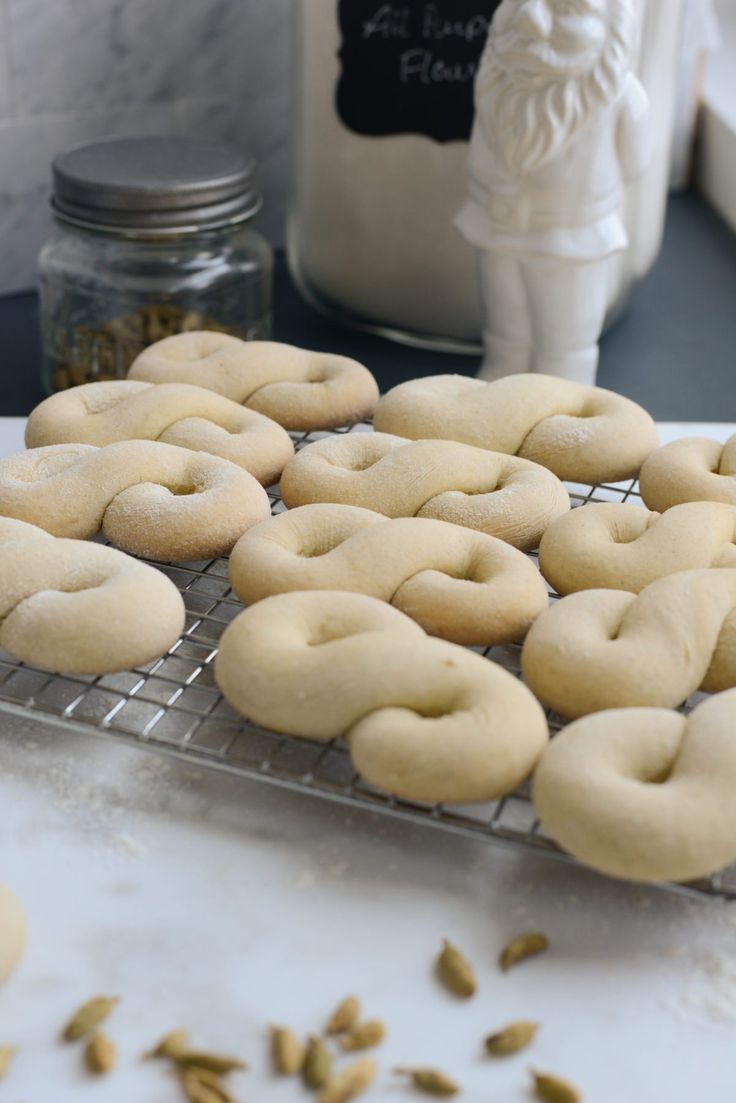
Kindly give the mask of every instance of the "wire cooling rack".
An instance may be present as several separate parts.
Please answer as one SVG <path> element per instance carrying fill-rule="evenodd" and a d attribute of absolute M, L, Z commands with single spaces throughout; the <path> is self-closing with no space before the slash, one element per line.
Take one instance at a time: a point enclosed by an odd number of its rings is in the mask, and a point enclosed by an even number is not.
<path fill-rule="evenodd" d="M 228 705 L 214 684 L 213 663 L 221 634 L 243 607 L 229 587 L 227 560 L 218 559 L 194 563 L 155 564 L 179 587 L 187 609 L 185 632 L 165 656 L 133 671 L 99 677 L 52 675 L 19 662 L 0 650 L 0 714 L 29 716 L 70 732 L 102 736 L 208 767 L 470 837 L 494 841 L 576 864 L 543 833 L 525 786 L 513 794 L 483 805 L 426 805 L 389 796 L 365 782 L 354 770 L 346 746 L 339 740 L 326 743 L 276 734 L 247 722 Z M 641 502 L 636 481 L 595 487 L 566 483 L 575 508 L 594 502 Z M 670 890 L 736 900 L 736 865 L 714 877 L 687 885 L 663 885 Z M 520 677 L 520 644 L 489 647 L 482 654 Z M 293 435 L 297 449 L 331 433 Z M 268 492 L 274 513 L 285 509 L 276 488 Z M 563 720 L 548 712 L 551 733 L 563 727 Z M 368 430 L 363 424 L 342 432 Z"/>

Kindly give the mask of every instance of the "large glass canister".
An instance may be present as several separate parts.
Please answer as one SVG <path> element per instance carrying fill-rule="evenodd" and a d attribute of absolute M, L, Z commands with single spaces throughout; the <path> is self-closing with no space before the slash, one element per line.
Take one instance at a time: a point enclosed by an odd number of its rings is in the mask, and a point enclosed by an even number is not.
<path fill-rule="evenodd" d="M 304 295 L 316 305 L 344 319 L 419 344 L 476 351 L 480 347 L 481 315 L 473 251 L 452 223 L 467 188 L 467 145 L 473 120 L 473 79 L 498 0 L 294 0 L 295 58 L 293 178 L 288 230 L 289 267 Z M 610 260 L 609 318 L 620 309 L 635 284 L 651 266 L 660 246 L 665 213 L 682 0 L 637 0 L 642 27 L 638 72 L 652 103 L 654 155 L 647 173 L 628 189 L 625 202 L 629 249 Z"/>

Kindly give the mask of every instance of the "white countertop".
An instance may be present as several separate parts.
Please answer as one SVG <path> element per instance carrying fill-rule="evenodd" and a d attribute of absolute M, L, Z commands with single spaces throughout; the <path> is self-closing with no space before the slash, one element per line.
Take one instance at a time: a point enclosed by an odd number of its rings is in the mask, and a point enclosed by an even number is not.
<path fill-rule="evenodd" d="M 352 991 L 362 996 L 367 1012 L 386 1020 L 390 1037 L 376 1053 L 383 1071 L 368 1100 L 419 1099 L 397 1085 L 389 1070 L 397 1064 L 432 1064 L 444 1068 L 465 1086 L 462 1098 L 477 1103 L 528 1102 L 528 1065 L 557 1072 L 577 1082 L 589 1103 L 732 1103 L 736 1095 L 736 908 L 618 883 L 551 861 L 341 808 L 330 803 L 190 767 L 108 742 L 0 719 L 0 877 L 21 897 L 30 920 L 30 944 L 21 966 L 0 993 L 0 1043 L 17 1043 L 21 1053 L 0 1092 L 0 1103 L 176 1103 L 179 1091 L 160 1065 L 136 1060 L 141 1051 L 174 1026 L 189 1025 L 202 1045 L 242 1053 L 253 1069 L 231 1083 L 239 1100 L 280 1103 L 307 1097 L 296 1082 L 270 1076 L 264 1039 L 268 1022 L 286 1022 L 302 1032 L 317 1029 L 338 999 Z M 108 1026 L 121 1050 L 120 1068 L 101 1084 L 80 1072 L 80 1050 L 55 1042 L 59 1028 L 75 1004 L 98 992 L 124 997 Z M 438 989 L 430 965 L 444 935 L 459 943 L 475 964 L 480 980 L 479 996 L 462 1004 Z M 480 1056 L 480 1039 L 492 1029 L 521 1016 L 544 1024 L 533 1050 L 493 1064 Z M 496 952 L 509 937 L 532 927 L 547 932 L 552 951 L 504 976 L 495 967 Z M 0 456 L 22 446 L 22 421 L 0 418 Z M 734 426 L 662 426 L 664 439 L 693 432 L 725 439 Z"/>

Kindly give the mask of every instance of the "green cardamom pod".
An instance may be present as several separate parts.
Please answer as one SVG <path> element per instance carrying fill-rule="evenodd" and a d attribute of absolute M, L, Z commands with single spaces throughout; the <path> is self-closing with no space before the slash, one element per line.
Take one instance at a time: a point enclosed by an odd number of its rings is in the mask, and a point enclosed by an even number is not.
<path fill-rule="evenodd" d="M 485 1040 L 485 1048 L 488 1054 L 494 1057 L 512 1055 L 527 1047 L 534 1039 L 539 1028 L 539 1024 L 525 1020 L 520 1020 L 507 1025 L 502 1029 L 487 1036 Z"/>
<path fill-rule="evenodd" d="M 8 1072 L 12 1061 L 17 1051 L 17 1047 L 10 1045 L 0 1045 L 0 1079 L 4 1078 Z"/>
<path fill-rule="evenodd" d="M 309 1037 L 302 1067 L 302 1077 L 306 1086 L 313 1089 L 320 1089 L 328 1082 L 332 1069 L 332 1055 L 322 1040 L 314 1035 Z"/>
<path fill-rule="evenodd" d="M 570 1082 L 549 1074 L 541 1073 L 532 1070 L 535 1091 L 537 1098 L 545 1103 L 581 1103 L 582 1097 L 578 1091 Z"/>
<path fill-rule="evenodd" d="M 119 997 L 111 997 L 99 996 L 88 1001 L 76 1010 L 62 1032 L 62 1038 L 67 1041 L 76 1041 L 90 1033 L 105 1020 L 119 1001 Z"/>
<path fill-rule="evenodd" d="M 445 939 L 436 963 L 438 976 L 444 985 L 457 996 L 464 998 L 469 998 L 475 994 L 477 986 L 474 972 L 470 964 L 457 948 Z"/>
<path fill-rule="evenodd" d="M 325 1031 L 328 1035 L 339 1034 L 352 1029 L 358 1022 L 361 1012 L 361 1001 L 353 995 L 347 997 L 335 1008 L 326 1025 Z"/>
<path fill-rule="evenodd" d="M 375 1062 L 369 1059 L 360 1059 L 342 1071 L 327 1083 L 317 1098 L 317 1103 L 348 1103 L 369 1088 L 373 1082 L 377 1073 L 377 1066 Z"/>
<path fill-rule="evenodd" d="M 98 1075 L 109 1073 L 115 1066 L 117 1058 L 117 1050 L 115 1045 L 109 1037 L 101 1033 L 97 1033 L 90 1038 L 85 1047 L 84 1058 L 86 1066 L 89 1072 Z"/>
<path fill-rule="evenodd" d="M 460 1086 L 442 1071 L 431 1068 L 408 1069 L 400 1068 L 394 1071 L 398 1074 L 409 1076 L 414 1087 L 425 1094 L 441 1097 L 455 1096 L 460 1090 Z"/>
<path fill-rule="evenodd" d="M 531 932 L 521 935 L 511 941 L 501 952 L 499 959 L 500 969 L 506 971 L 529 957 L 540 954 L 548 949 L 549 943 L 546 935 L 540 932 Z"/>
<path fill-rule="evenodd" d="M 183 1069 L 193 1068 L 202 1069 L 214 1073 L 219 1076 L 226 1075 L 230 1072 L 247 1069 L 247 1064 L 240 1059 L 225 1055 L 203 1051 L 185 1050 L 171 1055 L 177 1066 Z"/>
<path fill-rule="evenodd" d="M 385 1025 L 379 1020 L 367 1020 L 356 1025 L 341 1038 L 340 1044 L 343 1051 L 352 1051 L 370 1048 L 380 1043 L 385 1036 Z"/>
<path fill-rule="evenodd" d="M 300 1071 L 304 1062 L 306 1048 L 300 1039 L 289 1029 L 285 1027 L 274 1026 L 271 1030 L 271 1044 L 273 1061 L 275 1069 L 279 1074 L 292 1075 Z"/>
<path fill-rule="evenodd" d="M 154 1048 L 144 1054 L 145 1059 L 167 1058 L 172 1059 L 186 1051 L 189 1043 L 189 1031 L 184 1029 L 176 1029 L 166 1034 L 157 1044 Z"/>

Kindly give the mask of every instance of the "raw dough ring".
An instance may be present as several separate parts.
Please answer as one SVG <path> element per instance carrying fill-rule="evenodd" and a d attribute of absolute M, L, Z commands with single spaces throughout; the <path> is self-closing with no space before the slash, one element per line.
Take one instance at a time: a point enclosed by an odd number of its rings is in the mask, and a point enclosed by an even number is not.
<path fill-rule="evenodd" d="M 481 531 L 524 549 L 536 547 L 546 526 L 570 508 L 569 495 L 556 477 L 537 464 L 450 441 L 432 440 L 410 442 L 384 433 L 351 433 L 320 440 L 304 448 L 285 466 L 281 482 L 282 499 L 289 506 L 327 502 L 350 504 L 378 511 L 389 517 L 430 517 Z"/>
<path fill-rule="evenodd" d="M 425 518 L 388 519 L 381 514 L 356 507 L 322 503 L 284 512 L 249 530 L 237 544 L 230 558 L 230 580 L 237 595 L 248 604 L 274 594 L 298 590 L 343 590 L 366 594 L 391 603 L 418 622 L 428 633 L 462 644 L 483 646 L 520 640 L 548 603 L 548 592 L 536 567 L 523 553 L 492 537 L 444 522 Z"/>
<path fill-rule="evenodd" d="M 647 506 L 662 512 L 680 503 L 696 501 L 710 501 L 736 505 L 736 434 L 724 445 L 708 438 L 686 438 L 672 442 L 655 451 L 643 465 L 640 477 L 640 491 Z"/>
<path fill-rule="evenodd" d="M 528 459 L 547 467 L 562 479 L 588 483 L 610 482 L 636 477 L 645 458 L 659 445 L 656 429 L 650 415 L 636 403 L 610 391 L 540 374 L 520 374 L 489 382 L 456 375 L 435 376 L 410 381 L 397 386 L 381 399 L 374 420 L 375 429 L 415 439 L 441 437 Z"/>
<path fill-rule="evenodd" d="M 121 380 L 84 384 L 52 395 L 33 410 L 27 424 L 25 442 L 29 448 L 62 443 L 83 443 L 101 446 L 120 441 L 137 439 L 156 440 L 197 451 L 203 451 L 237 463 L 266 487 L 276 482 L 295 449 L 287 432 L 271 419 L 201 387 L 184 384 L 154 384 Z"/>
<path fill-rule="evenodd" d="M 695 502 L 677 506 L 660 515 L 629 503 L 600 503 L 577 508 L 555 521 L 544 534 L 539 548 L 539 560 L 542 573 L 559 595 L 594 588 L 620 589 L 636 593 L 658 578 L 684 570 L 711 567 L 736 567 L 736 508 L 721 503 Z"/>
<path fill-rule="evenodd" d="M 166 653 L 184 631 L 185 605 L 175 585 L 156 569 L 102 544 L 54 538 L 42 530 L 14 519 L 0 518 L 0 646 L 19 660 L 61 674 L 98 675 L 135 668 Z"/>
<path fill-rule="evenodd" d="M 0 883 L 0 985 L 4 982 L 18 963 L 24 951 L 27 938 L 27 927 L 24 913 L 16 896 L 4 885 Z"/>
<path fill-rule="evenodd" d="M 82 444 L 63 444 L 34 449 L 0 461 L 0 514 L 39 525 L 55 536 L 87 539 L 101 530 L 112 543 L 139 556 L 164 560 L 187 560 L 211 558 L 228 553 L 245 530 L 270 515 L 269 499 L 261 486 L 246 472 L 225 460 L 163 443 L 148 441 L 126 441 L 99 448 Z"/>
<path fill-rule="evenodd" d="M 561 715 L 572 718 L 604 709 L 643 706 L 675 708 L 699 688 L 713 693 L 736 686 L 736 569 L 706 570 L 683 571 L 654 581 L 637 595 L 616 590 L 588 590 L 562 598 L 538 619 L 529 632 L 521 655 L 524 679 L 537 696 Z"/>
<path fill-rule="evenodd" d="M 255 604 L 235 619 L 223 635 L 215 666 L 216 683 L 232 706 L 253 722 L 276 731 L 323 741 L 345 736 L 355 768 L 368 782 L 401 797 L 428 802 L 469 802 L 489 800 L 511 791 L 529 774 L 549 738 L 544 712 L 521 682 L 502 668 L 457 645 L 427 637 L 416 623 L 393 607 L 368 596 L 342 592 L 309 591 L 276 595 Z"/>
<path fill-rule="evenodd" d="M 597 870 L 616 877 L 642 881 L 685 881 L 713 874 L 736 861 L 736 690 L 707 699 L 688 716 L 661 709 L 637 708 L 602 712 L 570 725 L 551 741 L 540 760 L 533 782 L 533 801 L 545 830 L 563 848 Z"/>
<path fill-rule="evenodd" d="M 182 382 L 203 386 L 271 418 L 287 429 L 308 431 L 341 427 L 355 423 L 371 415 L 380 397 L 376 381 L 368 370 L 356 361 L 337 355 L 307 351 L 290 345 L 265 341 L 244 341 L 222 333 L 199 331 L 171 336 L 153 344 L 139 355 L 130 369 L 129 378 L 157 383 Z"/>

